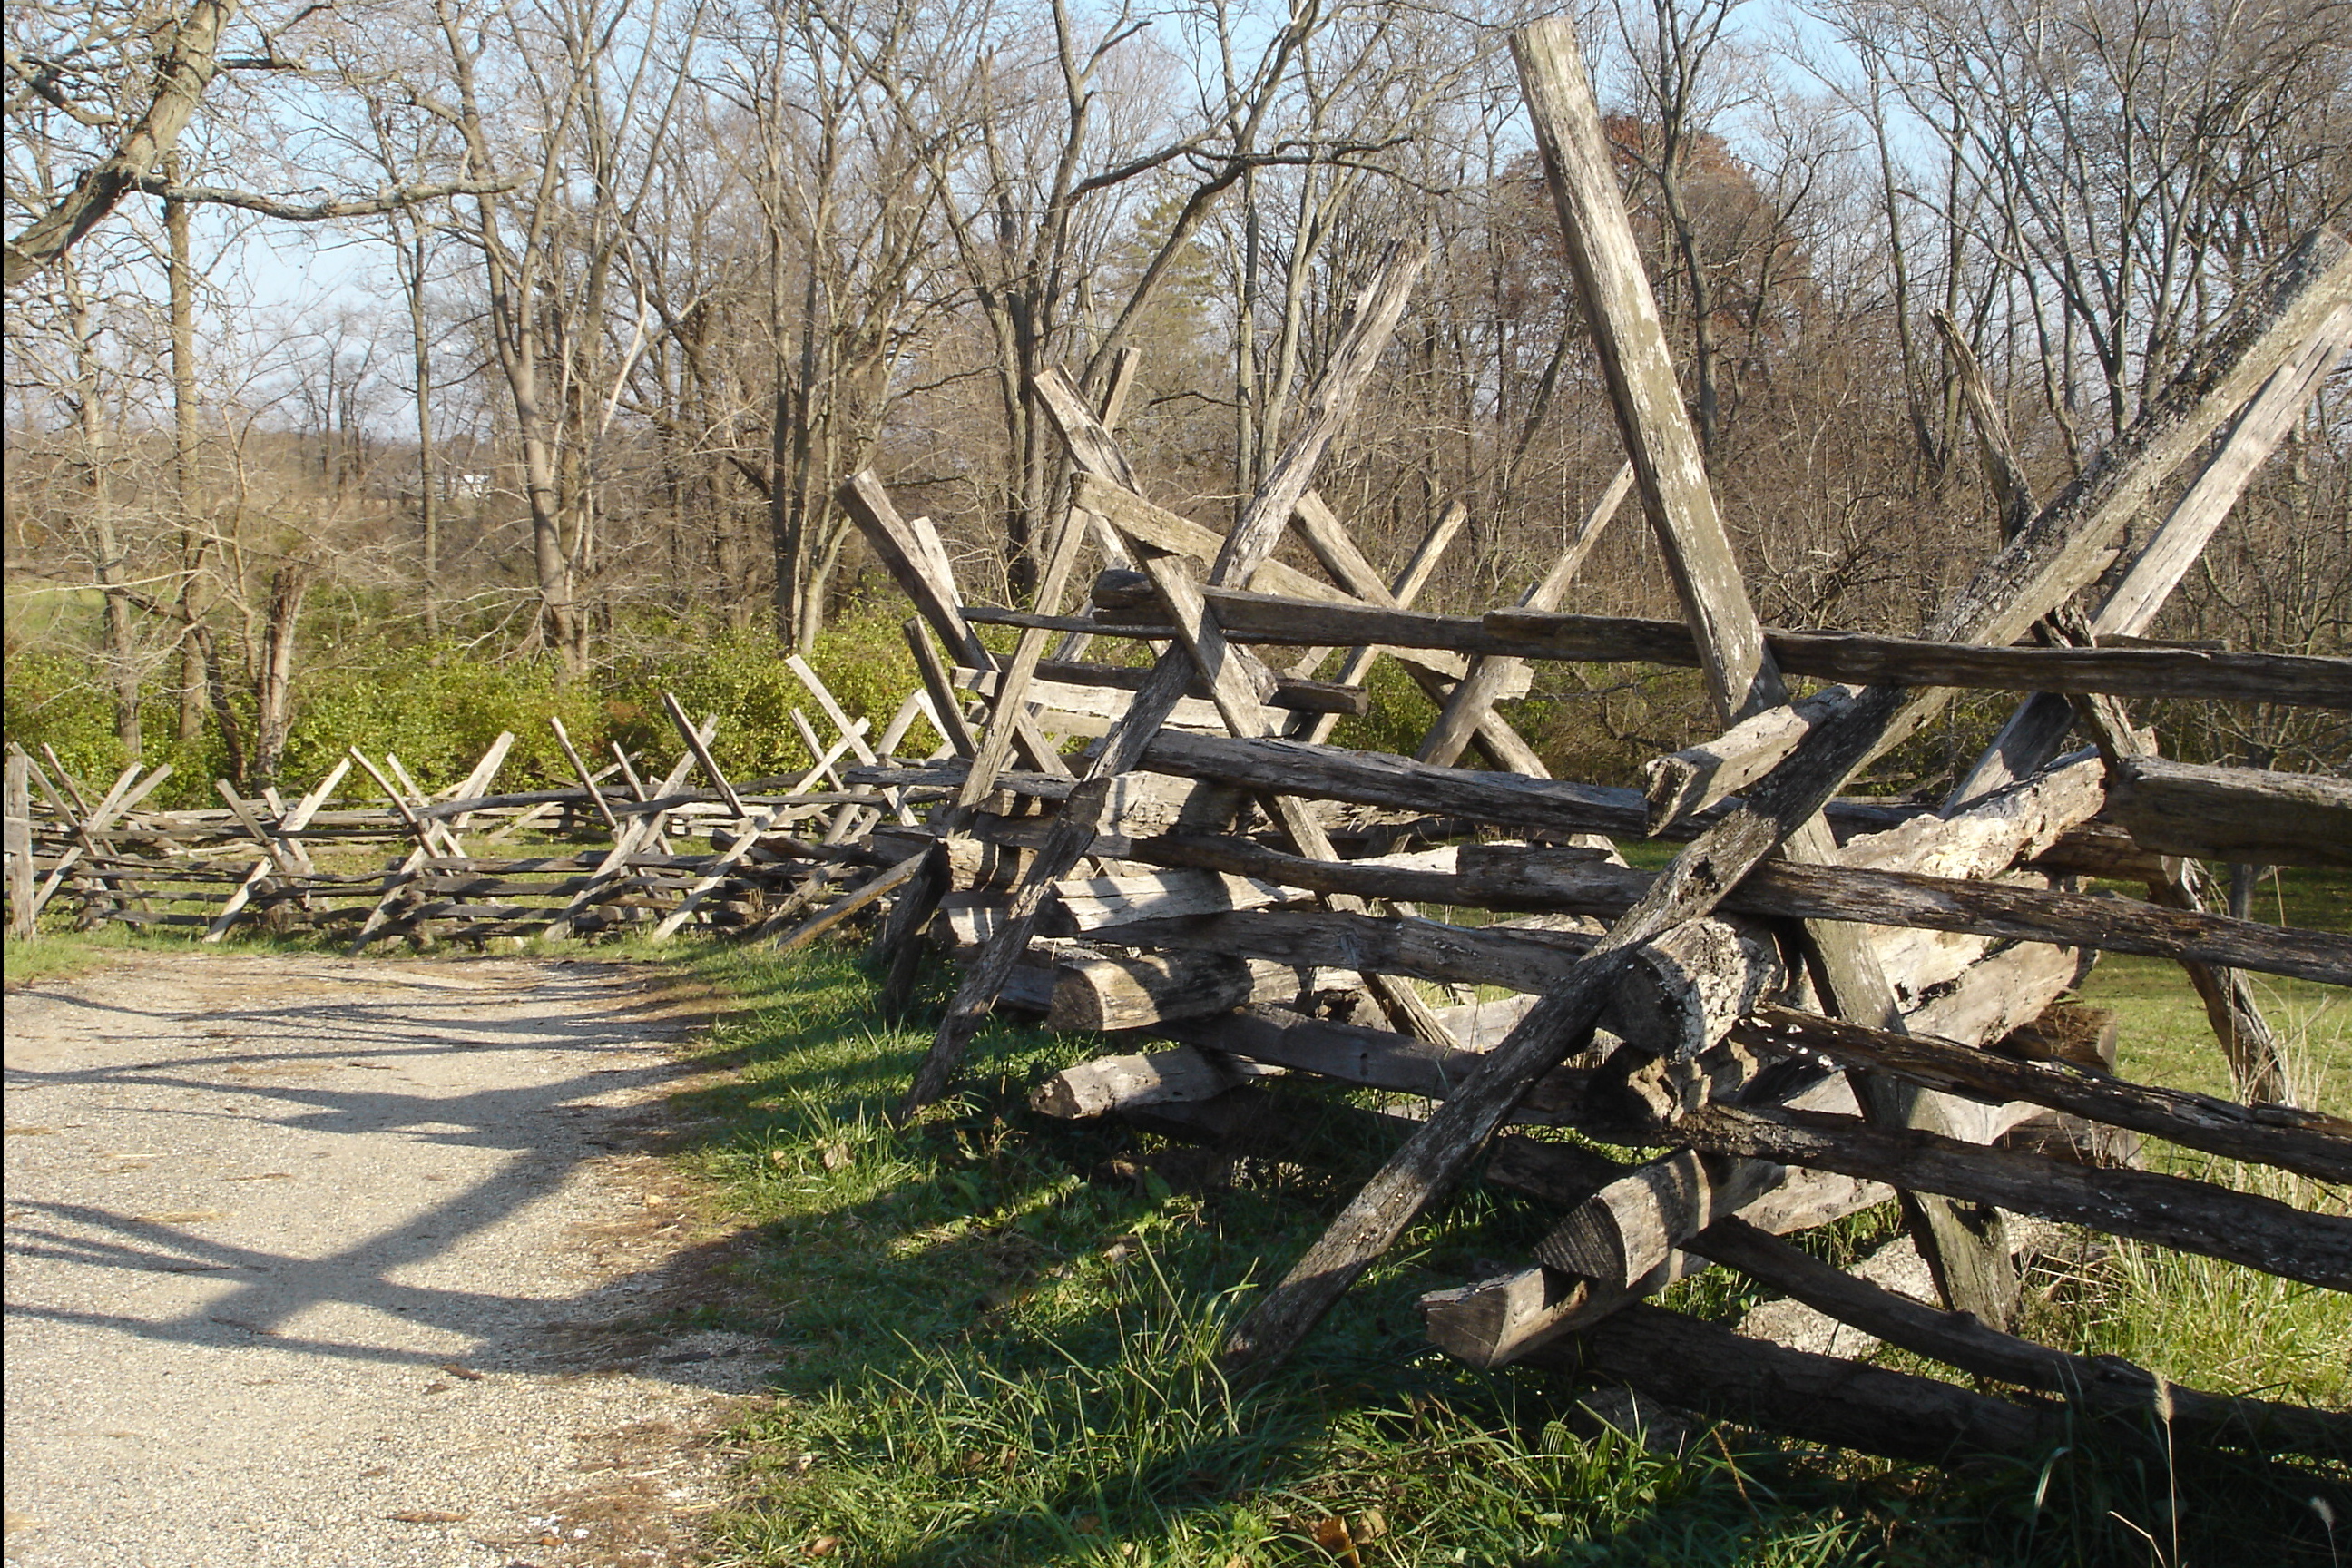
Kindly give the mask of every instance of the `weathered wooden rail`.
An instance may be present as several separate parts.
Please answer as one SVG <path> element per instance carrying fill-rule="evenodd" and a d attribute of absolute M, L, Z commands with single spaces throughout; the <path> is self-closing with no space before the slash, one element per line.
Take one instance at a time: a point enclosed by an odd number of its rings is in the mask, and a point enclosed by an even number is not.
<path fill-rule="evenodd" d="M 961 963 L 958 987 L 899 1114 L 912 1118 L 950 1089 L 971 1031 L 992 1005 L 1108 1037 L 1105 1053 L 1034 1086 L 1036 1110 L 1310 1163 L 1338 1145 L 1388 1163 L 1236 1328 L 1228 1361 L 1244 1378 L 1287 1352 L 1366 1266 L 1471 1172 L 1559 1211 L 1522 1268 L 1424 1299 L 1432 1340 L 1481 1366 L 1523 1362 L 1628 1381 L 1657 1398 L 1893 1454 L 2025 1453 L 2064 1431 L 2044 1395 L 2207 1440 L 2352 1454 L 2352 1417 L 2168 1387 L 2136 1367 L 2050 1352 L 2004 1332 L 2016 1292 L 2014 1215 L 2085 1227 L 2337 1289 L 2352 1289 L 2352 1124 L 2303 1106 L 2242 973 L 2352 984 L 2352 936 L 2231 919 L 2210 907 L 2192 856 L 2323 868 L 2347 864 L 2352 782 L 2162 760 L 2123 705 L 2153 699 L 2352 708 L 2352 660 L 2147 644 L 2152 616 L 2352 336 L 2352 245 L 2315 234 L 2245 300 L 2075 487 L 2036 508 L 1988 426 L 1990 474 L 2017 528 L 1916 637 L 1761 626 L 1706 487 L 1569 28 L 1547 22 L 1515 39 L 1547 169 L 1630 460 L 1549 572 L 1512 607 L 1461 617 L 1411 607 L 1460 510 L 1391 584 L 1366 561 L 1311 476 L 1401 310 L 1418 262 L 1396 252 L 1368 286 L 1288 448 L 1223 533 L 1154 501 L 1082 391 L 1054 372 L 1038 382 L 1075 476 L 1035 604 L 1019 611 L 966 603 L 934 534 L 863 475 L 842 498 L 919 610 L 908 633 L 949 721 L 952 755 L 849 768 L 843 781 L 929 808 L 924 822 L 872 835 L 894 889 L 881 931 L 898 973 L 919 931 Z M 1645 791 L 1552 779 L 1496 708 L 1560 661 L 1697 668 L 1722 731 L 1655 762 Z M 2119 1076 L 2112 1023 L 2064 998 L 2103 952 L 2176 962 L 2205 1002 L 2238 1095 L 2222 1100 Z M 1646 1304 L 1674 1281 L 1708 1266 L 1732 1268 L 1869 1334 L 2026 1394 L 2021 1401 L 1796 1352 Z M 2026 699 L 1983 763 L 1940 805 L 1840 795 L 1961 687 Z M 1565 613 L 1577 570 L 1629 492 L 1658 537 L 1686 616 L 1675 623 Z M 1894 1294 L 1779 1240 L 1896 1196 L 1939 1302 Z M 1412 757 L 1339 750 L 1328 742 L 1380 658 L 1397 658 L 1441 711 Z M 2276 1173 L 2259 1184 L 2138 1163 L 2162 1145 Z M 1663 872 L 1626 866 L 1614 845 L 1639 837 L 1683 846 Z M 2110 571 L 2109 553 L 2160 490 L 2181 497 Z M 1109 536 L 1119 545 L 1077 603 L 1083 547 Z M 1351 1108 L 1292 1092 L 1302 1078 L 1368 1092 Z M 1084 661 L 1103 641 L 1152 651 L 1149 666 Z M 1010 658 L 977 652 L 976 625 L 1018 632 Z M 1324 575 L 1273 559 L 1290 531 Z M 1792 700 L 1789 677 L 1837 683 Z"/>
<path fill-rule="evenodd" d="M 2330 1289 L 2352 1289 L 2352 1123 L 2302 1105 L 2244 973 L 2352 984 L 2352 938 L 2216 913 L 2192 857 L 2328 869 L 2352 864 L 2352 781 L 2164 760 L 2123 705 L 2153 699 L 2352 708 L 2352 660 L 2147 645 L 2151 618 L 2352 338 L 2352 244 L 2315 233 L 2221 322 L 2176 379 L 2062 494 L 2036 506 L 1986 414 L 1987 475 L 2015 527 L 1915 637 L 1772 628 L 1759 623 L 1706 479 L 1570 27 L 1545 21 L 1514 37 L 1520 74 L 1627 458 L 1551 568 L 1512 607 L 1454 617 L 1412 607 L 1465 516 L 1453 507 L 1393 579 L 1375 569 L 1311 481 L 1406 306 L 1421 258 L 1398 247 L 1369 282 L 1283 452 L 1223 533 L 1150 500 L 1102 405 L 1055 370 L 1035 387 L 1070 456 L 1071 493 L 1027 610 L 968 604 L 937 531 L 861 473 L 839 498 L 917 613 L 904 626 L 924 684 L 872 743 L 803 662 L 791 661 L 837 739 L 803 721 L 814 765 L 793 779 L 730 782 L 674 700 L 684 752 L 665 777 L 590 767 L 558 728 L 579 787 L 491 794 L 496 755 L 437 798 L 354 752 L 384 804 L 270 798 L 206 813 L 141 813 L 131 774 L 97 799 L 20 753 L 9 764 L 9 897 L 18 922 L 68 883 L 95 917 L 227 928 L 232 917 L 349 924 L 354 940 L 702 928 L 792 945 L 871 918 L 887 1009 L 908 1005 L 924 939 L 959 963 L 957 987 L 898 1115 L 911 1119 L 949 1091 L 979 1023 L 1000 1005 L 1105 1038 L 1102 1053 L 1033 1087 L 1046 1118 L 1105 1118 L 1267 1161 L 1383 1161 L 1325 1234 L 1238 1323 L 1227 1357 L 1242 1378 L 1277 1360 L 1414 1220 L 1472 1176 L 1555 1211 L 1549 1231 L 1517 1267 L 1422 1299 L 1432 1342 L 1477 1366 L 1525 1363 L 1620 1380 L 1664 1401 L 1892 1455 L 2031 1454 L 2073 1430 L 2053 1401 L 2200 1441 L 2352 1457 L 2352 1415 L 2175 1387 L 2126 1363 L 2067 1355 L 2011 1335 L 2021 1215 L 2185 1251 Z M 1499 708 L 1560 661 L 1654 664 L 1701 670 L 1720 731 L 1652 762 L 1643 791 L 1555 779 Z M 2212 1020 L 2234 1100 L 2134 1081 L 2116 1071 L 2113 1023 L 2066 999 L 2102 952 L 2177 963 Z M 1814 1355 L 1653 1304 L 1669 1285 L 1711 1266 L 1735 1269 L 1843 1323 L 2020 1396 Z M 2025 697 L 1986 754 L 1939 804 L 1846 793 L 1959 687 Z M 1680 623 L 1566 614 L 1579 569 L 1629 495 L 1656 536 L 1685 615 Z M 1830 1268 L 1786 1238 L 1895 1200 L 1934 1302 Z M 1395 659 L 1439 710 L 1412 757 L 1330 746 L 1378 659 Z M 506 833 L 560 812 L 606 847 L 508 861 L 467 852 L 457 834 Z M 388 872 L 320 871 L 305 846 L 405 844 Z M 1617 843 L 1647 837 L 1680 847 L 1663 871 L 1627 866 Z M 2110 570 L 2107 560 L 2160 494 L 2177 498 Z M 942 742 L 929 758 L 900 754 L 918 711 Z M 2168 1144 L 2207 1163 L 2149 1169 L 2135 1152 Z M 1097 641 L 1152 655 L 1148 667 L 1087 658 Z M 1295 1091 L 1301 1079 L 1362 1091 L 1352 1105 Z M 1294 531 L 1323 575 L 1274 559 Z M 671 844 L 688 826 L 710 831 L 708 853 Z M 1790 676 L 1836 683 L 1792 700 Z M 2211 1160 L 2273 1173 L 2239 1183 Z"/>
<path fill-rule="evenodd" d="M 692 727 L 672 698 L 667 703 L 686 748 L 676 765 L 649 783 L 627 755 L 592 772 L 558 723 L 555 736 L 580 781 L 576 787 L 492 792 L 514 736 L 502 733 L 464 779 L 436 795 L 422 788 L 397 758 L 352 752 L 303 797 L 247 799 L 224 780 L 215 785 L 226 809 L 160 810 L 142 805 L 172 770 L 129 768 L 97 799 L 51 752 L 38 760 L 13 747 L 8 759 L 8 898 L 10 931 L 22 936 L 63 893 L 79 922 L 194 929 L 217 942 L 240 924 L 347 934 L 355 952 L 381 940 L 486 942 L 494 938 L 563 939 L 627 930 L 666 939 L 689 923 L 710 934 L 776 939 L 867 864 L 872 825 L 905 813 L 892 788 L 833 788 L 844 755 L 879 760 L 813 668 L 794 669 L 838 734 L 830 744 L 808 733 L 815 764 L 797 775 L 736 782 L 721 773 L 708 746 L 715 719 Z M 517 857 L 496 847 L 534 828 L 565 842 L 564 853 Z M 895 748 L 930 707 L 923 696 L 908 697 L 880 740 Z M 334 795 L 353 773 L 376 786 L 377 803 Z M 674 841 L 695 831 L 709 836 L 709 853 Z M 380 862 L 387 846 L 403 851 L 388 866 Z"/>

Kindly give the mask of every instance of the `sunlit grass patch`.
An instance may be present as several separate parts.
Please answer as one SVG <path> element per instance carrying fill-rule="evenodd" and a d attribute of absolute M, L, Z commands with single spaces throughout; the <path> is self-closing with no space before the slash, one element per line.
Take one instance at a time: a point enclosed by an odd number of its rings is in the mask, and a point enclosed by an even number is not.
<path fill-rule="evenodd" d="M 2242 1483 L 2242 1465 L 2215 1481 L 2079 1447 L 2049 1473 L 2006 1465 L 1902 1466 L 1817 1452 L 1728 1427 L 1704 1428 L 1687 1450 L 1653 1452 L 1577 1413 L 1578 1391 L 1551 1373 L 1470 1372 L 1427 1346 L 1412 1302 L 1420 1291 L 1511 1267 L 1549 1220 L 1530 1204 L 1475 1185 L 1425 1220 L 1346 1300 L 1290 1367 L 1261 1388 L 1228 1391 L 1213 1359 L 1230 1319 L 1310 1240 L 1360 1176 L 1247 1163 L 1234 1181 L 1212 1180 L 1207 1159 L 1110 1125 L 1045 1121 L 1024 1109 L 1028 1086 L 1100 1046 L 995 1022 L 977 1043 L 959 1098 L 902 1131 L 886 1119 L 929 1038 L 929 1016 L 902 1026 L 873 1020 L 869 983 L 844 950 L 772 960 L 713 951 L 695 966 L 733 985 L 744 1009 L 714 1034 L 711 1059 L 730 1071 L 686 1103 L 713 1131 L 693 1159 L 755 1236 L 737 1269 L 784 1355 L 775 1404 L 742 1426 L 748 1495 L 719 1525 L 726 1561 L 753 1563 L 1385 1564 L 2149 1563 L 2143 1531 L 2179 1498 L 2212 1499 Z M 2291 1497 L 2256 1521 L 2281 1561 L 2327 1562 L 2314 1515 Z M 1756 1292 L 1719 1271 L 1677 1287 L 1675 1304 L 1704 1314 L 1736 1313 Z M 1843 1263 L 1893 1234 L 1891 1207 L 1807 1238 Z M 2188 1344 L 2175 1376 L 2194 1383 L 2203 1351 Z"/>

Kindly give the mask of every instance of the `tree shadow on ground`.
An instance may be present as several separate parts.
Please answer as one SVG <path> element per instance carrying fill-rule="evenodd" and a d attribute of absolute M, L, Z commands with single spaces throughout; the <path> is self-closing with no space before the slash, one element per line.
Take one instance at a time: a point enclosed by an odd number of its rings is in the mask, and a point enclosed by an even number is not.
<path fill-rule="evenodd" d="M 457 1358 L 477 1370 L 545 1373 L 610 1364 L 700 1264 L 692 1254 L 676 1258 L 674 1215 L 627 1216 L 619 1233 L 567 1239 L 610 1260 L 573 1289 L 473 1288 L 456 1259 L 592 1163 L 640 1159 L 666 1138 L 663 1093 L 685 1069 L 670 1049 L 683 1032 L 674 1000 L 631 984 L 645 973 L 597 964 L 557 967 L 547 1005 L 522 1015 L 499 1011 L 527 993 L 468 985 L 465 961 L 410 965 L 279 962 L 283 989 L 141 991 L 121 973 L 12 994 L 7 1082 L 12 1125 L 67 1119 L 51 1108 L 75 1107 L 93 1130 L 82 1139 L 12 1139 L 9 1316 L 19 1330 L 48 1325 L 160 1344 L 270 1349 L 326 1360 L 433 1368 Z M 447 1149 L 453 1173 L 415 1202 L 387 1203 L 344 1155 L 362 1137 L 424 1170 Z M 472 1056 L 521 1047 L 545 1067 L 526 1080 L 467 1085 Z M 274 1231 L 238 1222 L 263 1192 L 287 1203 Z M 719 1369 L 653 1360 L 644 1369 L 668 1381 L 697 1384 Z M 168 1209 L 141 1199 L 143 1167 L 161 1163 L 153 1185 L 182 1197 Z M 138 1153 L 112 1156 L 78 1146 L 89 1139 Z M 235 960 L 195 975 L 238 976 Z"/>

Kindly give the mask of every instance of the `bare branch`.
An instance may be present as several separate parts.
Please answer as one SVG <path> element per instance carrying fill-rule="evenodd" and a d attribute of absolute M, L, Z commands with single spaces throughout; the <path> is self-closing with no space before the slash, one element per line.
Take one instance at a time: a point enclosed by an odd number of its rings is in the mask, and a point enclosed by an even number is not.
<path fill-rule="evenodd" d="M 230 206 L 291 222 L 319 222 L 379 215 L 451 196 L 502 194 L 522 184 L 520 174 L 491 180 L 455 180 L 383 189 L 373 196 L 341 198 L 307 205 L 294 204 L 261 195 L 220 187 L 173 185 L 164 176 L 152 175 L 136 182 L 140 191 L 169 200 Z"/>
<path fill-rule="evenodd" d="M 144 112 L 113 153 L 81 178 L 71 191 L 5 244 L 5 258 L 0 258 L 0 286 L 13 287 L 60 259 L 70 247 L 108 215 L 126 193 L 151 174 L 177 142 L 217 68 L 215 52 L 222 33 L 236 10 L 236 0 L 198 0 L 181 19 L 157 61 L 155 94 Z"/>

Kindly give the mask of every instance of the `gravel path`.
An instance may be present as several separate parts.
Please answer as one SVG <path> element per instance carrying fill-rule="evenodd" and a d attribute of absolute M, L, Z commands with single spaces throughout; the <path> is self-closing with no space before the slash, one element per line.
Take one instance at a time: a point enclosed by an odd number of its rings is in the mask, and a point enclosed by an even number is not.
<path fill-rule="evenodd" d="M 679 1071 L 667 1047 L 696 1017 L 628 964 L 490 959 L 415 963 L 210 954 L 146 957 L 11 994 L 6 1005 L 6 1563 L 27 1568 L 165 1568 L 685 1563 L 694 1520 L 718 1493 L 719 1459 L 697 1439 L 763 1378 L 761 1341 L 672 1328 L 698 1273 L 674 1180 L 646 1150 L 667 1126 L 659 1094 Z"/>

